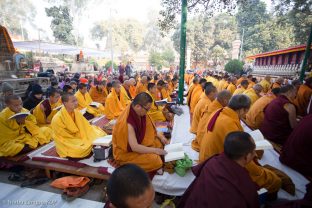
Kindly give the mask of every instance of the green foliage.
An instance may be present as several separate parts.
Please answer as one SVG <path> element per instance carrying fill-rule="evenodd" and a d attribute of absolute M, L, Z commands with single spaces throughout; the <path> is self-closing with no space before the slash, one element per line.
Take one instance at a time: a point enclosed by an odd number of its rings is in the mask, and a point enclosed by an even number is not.
<path fill-rule="evenodd" d="M 106 69 L 107 69 L 111 67 L 112 65 L 112 61 L 111 60 L 107 62 L 106 61 L 105 68 Z M 114 70 L 117 70 L 118 68 L 117 64 L 114 62 L 113 65 Z"/>
<path fill-rule="evenodd" d="M 69 13 L 69 11 L 68 7 L 64 6 L 58 6 L 60 7 L 53 6 L 53 7 L 45 9 L 48 17 L 52 17 L 51 26 L 52 31 L 56 41 L 67 44 L 76 44 L 75 39 L 73 35 L 72 34 L 73 26 L 72 24 L 73 20 Z"/>
<path fill-rule="evenodd" d="M 162 52 L 150 51 L 149 56 L 149 63 L 153 66 L 157 68 L 159 70 L 161 70 L 163 66 L 168 67 L 173 63 L 175 59 L 174 52 L 174 51 L 170 49 L 167 49 Z"/>
<path fill-rule="evenodd" d="M 225 66 L 225 71 L 227 71 L 227 72 L 239 75 L 242 73 L 243 67 L 243 62 L 240 61 L 236 59 L 232 59 L 234 60 L 230 60 Z"/>

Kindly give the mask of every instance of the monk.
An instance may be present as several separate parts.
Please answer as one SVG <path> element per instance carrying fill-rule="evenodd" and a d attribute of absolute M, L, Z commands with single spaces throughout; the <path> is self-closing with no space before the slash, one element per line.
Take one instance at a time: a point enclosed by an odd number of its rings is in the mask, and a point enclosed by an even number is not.
<path fill-rule="evenodd" d="M 250 74 L 251 78 L 247 81 L 249 81 L 249 84 L 247 89 L 249 89 L 253 87 L 257 82 L 257 79 L 252 77 L 252 74 L 251 76 Z"/>
<path fill-rule="evenodd" d="M 212 114 L 210 118 L 206 127 L 206 131 L 204 136 L 201 141 L 199 155 L 199 161 L 202 162 L 216 154 L 221 154 L 224 150 L 223 148 L 224 140 L 227 134 L 234 131 L 243 131 L 243 128 L 240 123 L 240 119 L 244 118 L 249 109 L 251 101 L 246 95 L 234 95 L 231 99 L 227 107 L 221 109 Z M 252 160 L 246 167 L 252 180 L 261 188 L 266 188 L 270 194 L 278 191 L 281 186 L 281 179 L 273 172 L 261 166 L 257 165 L 258 164 Z"/>
<path fill-rule="evenodd" d="M 1 111 L 6 107 L 5 104 L 4 100 L 6 96 L 9 96 L 14 94 L 14 90 L 13 86 L 9 83 L 7 82 L 3 82 L 1 85 L 0 101 L 0 111 Z"/>
<path fill-rule="evenodd" d="M 272 141 L 278 144 L 283 145 L 297 124 L 296 117 L 296 110 L 295 105 L 291 102 L 296 96 L 297 91 L 293 85 L 286 85 L 280 88 L 280 94 L 265 108 L 264 113 L 264 119 L 259 129 L 266 138 L 267 139 Z"/>
<path fill-rule="evenodd" d="M 248 80 L 242 80 L 241 84 L 240 82 L 240 87 L 235 90 L 233 94 L 234 95 L 239 94 L 243 94 L 244 91 L 247 90 L 249 84 Z"/>
<path fill-rule="evenodd" d="M 258 187 L 252 180 L 246 168 L 246 167 L 253 159 L 256 155 L 255 148 L 255 143 L 249 134 L 244 132 L 236 131 L 228 134 L 225 139 L 223 147 L 224 153 L 213 156 L 202 163 L 192 168 L 192 170 L 196 178 L 188 188 L 183 195 L 178 206 L 179 207 L 206 207 L 249 208 L 255 208 L 260 207 L 257 192 Z"/>
<path fill-rule="evenodd" d="M 208 108 L 208 107 L 215 98 L 216 98 L 217 90 L 215 86 L 213 86 L 211 82 L 207 82 L 204 88 L 204 95 L 199 101 L 196 105 L 194 112 L 190 130 L 191 133 L 196 134 L 197 132 L 198 125 L 199 121 L 203 114 L 204 110 Z"/>
<path fill-rule="evenodd" d="M 246 74 L 245 74 L 241 75 L 241 77 L 237 80 L 236 84 L 237 86 L 241 84 L 242 81 L 247 80 L 248 81 Z"/>
<path fill-rule="evenodd" d="M 271 77 L 268 75 L 266 75 L 264 79 L 259 83 L 262 87 L 263 88 L 263 92 L 266 93 L 270 90 L 271 84 Z"/>
<path fill-rule="evenodd" d="M 142 77 L 141 81 L 137 83 L 136 89 L 135 93 L 136 91 L 136 95 L 142 92 L 146 92 L 147 90 L 147 86 L 148 82 L 147 80 L 147 76 L 142 76 Z"/>
<path fill-rule="evenodd" d="M 231 92 L 232 96 L 233 94 L 234 93 L 236 89 L 236 85 L 237 79 L 236 77 L 233 77 L 229 78 L 228 84 L 229 83 L 226 89 Z"/>
<path fill-rule="evenodd" d="M 284 78 L 280 77 L 278 78 L 277 78 L 275 82 L 272 84 L 271 89 L 277 88 L 281 88 L 281 87 L 284 83 Z"/>
<path fill-rule="evenodd" d="M 307 110 L 310 98 L 312 95 L 312 77 L 306 79 L 304 84 L 300 85 L 295 102 L 294 102 L 297 107 L 297 114 L 301 116 L 303 116 L 307 115 Z"/>
<path fill-rule="evenodd" d="M 81 158 L 89 156 L 92 150 L 92 142 L 98 138 L 106 135 L 106 133 L 97 126 L 92 126 L 81 113 L 77 110 L 78 104 L 77 98 L 72 94 L 66 93 L 61 96 L 64 107 L 54 116 L 52 120 L 51 125 L 53 132 L 53 138 L 55 142 L 56 150 L 60 157 Z"/>
<path fill-rule="evenodd" d="M 62 105 L 62 104 L 58 102 L 61 96 L 60 97 L 60 93 L 57 89 L 53 88 L 52 88 L 49 93 L 49 98 L 48 98 L 44 100 L 35 107 L 33 111 L 33 114 L 36 118 L 37 122 L 40 127 L 43 126 L 50 126 L 53 116 L 57 113 L 59 109 L 55 109 L 57 108 Z"/>
<path fill-rule="evenodd" d="M 216 99 L 204 109 L 202 116 L 199 120 L 197 130 L 195 139 L 192 142 L 192 149 L 193 149 L 198 152 L 199 152 L 202 139 L 206 131 L 206 127 L 209 120 L 210 115 L 217 110 L 222 108 L 228 105 L 228 103 L 231 97 L 231 93 L 229 91 L 225 90 L 219 92 Z"/>
<path fill-rule="evenodd" d="M 268 105 L 270 103 L 276 98 L 279 93 L 280 89 L 281 88 L 275 88 L 271 90 L 271 92 L 259 98 L 250 108 L 247 114 L 246 115 L 246 122 L 249 127 L 253 129 L 259 129 L 264 119 L 264 110 Z"/>
<path fill-rule="evenodd" d="M 167 120 L 165 116 L 163 110 L 164 112 L 164 107 L 162 106 L 157 106 L 155 103 L 155 98 L 152 96 L 155 95 L 156 89 L 156 85 L 153 83 L 149 83 L 148 86 L 148 91 L 145 93 L 148 93 L 152 98 L 152 102 L 151 107 L 148 112 L 147 114 L 149 115 L 154 122 L 161 121 L 165 121 Z"/>
<path fill-rule="evenodd" d="M 246 90 L 243 94 L 247 95 L 250 99 L 251 101 L 251 105 L 253 105 L 256 100 L 257 100 L 261 97 L 260 93 L 261 93 L 263 88 L 262 87 L 260 84 L 257 84 L 255 85 L 251 88 Z"/>
<path fill-rule="evenodd" d="M 154 82 L 150 82 L 156 84 L 156 88 L 155 95 L 153 96 L 156 102 L 157 101 L 158 101 L 166 98 L 163 97 L 162 90 L 163 90 L 165 86 L 165 82 L 163 80 L 159 80 L 158 79 L 157 84 Z"/>
<path fill-rule="evenodd" d="M 99 81 L 96 85 L 91 87 L 89 91 L 89 93 L 93 101 L 100 103 L 103 105 L 105 105 L 105 101 L 108 95 L 108 92 L 106 88 L 106 81 L 102 80 L 104 81 Z"/>
<path fill-rule="evenodd" d="M 163 149 L 163 144 L 168 144 L 166 139 L 161 133 L 157 133 L 152 119 L 147 113 L 151 108 L 153 100 L 151 96 L 147 93 L 141 93 L 136 96 L 132 102 L 122 113 L 118 119 L 113 131 L 113 154 L 116 161 L 122 165 L 125 164 L 132 163 L 137 165 L 146 171 L 149 172 L 157 170 L 162 167 L 163 161 L 162 163 L 161 155 L 165 155 L 167 153 Z"/>
<path fill-rule="evenodd" d="M 133 164 L 126 164 L 116 169 L 109 178 L 107 185 L 107 192 L 108 200 L 105 204 L 104 208 L 133 207 L 151 207 L 154 203 L 155 192 L 149 177 L 144 170 L 137 166 Z"/>
<path fill-rule="evenodd" d="M 76 97 L 78 102 L 78 110 L 82 110 L 82 109 L 86 108 L 88 113 L 93 115 L 95 117 L 105 114 L 104 107 L 102 104 L 99 104 L 99 106 L 90 106 L 90 105 L 93 101 L 90 95 L 87 91 L 87 85 L 82 83 L 81 82 L 78 86 L 78 90 L 79 89 L 75 94 Z"/>
<path fill-rule="evenodd" d="M 130 86 L 129 90 L 130 96 L 131 94 L 131 99 L 135 99 L 134 98 L 136 95 L 136 85 L 135 87 L 136 82 L 134 78 L 130 78 L 129 81 Z"/>
<path fill-rule="evenodd" d="M 190 106 L 191 96 L 195 87 L 199 84 L 199 77 L 195 76 L 197 77 L 194 77 L 192 84 L 191 83 L 188 89 L 187 96 L 187 102 L 188 106 Z"/>
<path fill-rule="evenodd" d="M 38 127 L 36 119 L 32 114 L 26 116 L 8 119 L 15 114 L 25 112 L 29 112 L 27 109 L 23 108 L 23 104 L 21 98 L 17 95 L 11 95 L 6 97 L 5 98 L 5 103 L 7 107 L 1 111 L 0 116 L 0 157 L 14 156 L 20 153 L 25 153 L 51 141 L 52 137 L 52 130 L 47 127 Z"/>
<path fill-rule="evenodd" d="M 312 142 L 311 137 L 312 139 L 312 133 L 311 129 L 312 125 L 312 114 L 306 116 L 301 120 L 296 128 L 292 132 L 284 144 L 282 149 L 282 153 L 279 160 L 283 163 L 299 172 L 305 176 L 312 178 L 312 158 L 311 154 Z"/>
<path fill-rule="evenodd" d="M 123 84 L 121 85 L 120 90 L 120 100 L 123 107 L 124 108 L 131 103 L 132 98 L 131 97 L 130 91 L 129 91 L 131 86 L 131 82 L 129 80 L 125 80 Z"/>
<path fill-rule="evenodd" d="M 200 79 L 199 82 L 199 84 L 195 86 L 193 91 L 192 92 L 190 96 L 190 100 L 188 101 L 189 103 L 190 111 L 191 115 L 194 113 L 195 107 L 199 100 L 201 95 L 202 95 L 204 86 L 205 86 L 206 81 L 207 83 L 206 79 Z"/>
<path fill-rule="evenodd" d="M 218 87 L 218 92 L 222 91 L 223 90 L 224 90 L 223 86 L 226 85 L 224 84 L 228 82 L 226 81 L 228 77 L 226 76 L 224 76 L 219 82 L 217 89 Z"/>
<path fill-rule="evenodd" d="M 112 119 L 117 119 L 124 109 L 125 109 L 122 103 L 121 98 L 122 100 L 121 87 L 120 82 L 117 80 L 116 80 L 112 82 L 112 87 L 111 92 L 108 96 L 106 100 L 104 113 L 107 119 L 111 120 Z"/>

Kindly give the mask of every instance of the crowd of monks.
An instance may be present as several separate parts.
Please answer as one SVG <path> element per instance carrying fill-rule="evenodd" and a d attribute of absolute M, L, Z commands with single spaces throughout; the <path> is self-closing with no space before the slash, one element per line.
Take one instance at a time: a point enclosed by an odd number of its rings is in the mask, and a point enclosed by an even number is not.
<path fill-rule="evenodd" d="M 169 142 L 162 132 L 157 132 L 155 122 L 173 121 L 173 114 L 168 106 L 157 105 L 157 101 L 165 99 L 169 101 L 175 98 L 179 77 L 171 73 L 161 74 L 148 74 L 142 73 L 132 77 L 122 76 L 122 79 L 116 77 L 96 78 L 92 80 L 69 80 L 61 86 L 57 85 L 52 85 L 45 96 L 39 85 L 34 84 L 26 96 L 23 109 L 23 101 L 19 96 L 9 93 L 4 99 L 5 107 L 0 114 L 0 157 L 14 156 L 34 149 L 53 140 L 59 157 L 74 158 L 83 158 L 92 154 L 92 142 L 97 138 L 107 134 L 104 129 L 90 124 L 89 120 L 103 115 L 109 120 L 116 120 L 112 133 L 113 137 L 112 143 L 114 159 L 118 165 L 130 164 L 136 164 L 147 172 L 155 172 L 163 166 L 163 156 L 167 152 L 162 148 Z M 306 176 L 312 178 L 311 158 L 310 149 L 312 147 L 311 134 L 307 127 L 312 126 L 311 102 L 312 88 L 312 77 L 306 78 L 304 83 L 294 80 L 290 81 L 282 78 L 272 79 L 269 75 L 261 79 L 244 75 L 238 77 L 225 74 L 217 75 L 212 72 L 208 71 L 200 75 L 188 72 L 184 77 L 187 88 L 185 94 L 190 113 L 190 132 L 195 135 L 192 144 L 192 148 L 199 153 L 198 163 L 204 164 L 216 155 L 225 152 L 225 139 L 233 132 L 244 132 L 243 124 L 254 130 L 259 128 L 265 138 L 282 149 L 281 161 Z M 283 185 L 283 181 L 275 172 L 260 165 L 257 160 L 262 156 L 258 151 L 252 158 L 244 162 L 244 168 L 253 182 L 260 188 L 266 188 L 269 193 L 276 193 Z M 27 116 L 10 119 L 11 116 L 23 112 L 31 112 Z M 247 136 L 236 133 L 241 137 Z"/>

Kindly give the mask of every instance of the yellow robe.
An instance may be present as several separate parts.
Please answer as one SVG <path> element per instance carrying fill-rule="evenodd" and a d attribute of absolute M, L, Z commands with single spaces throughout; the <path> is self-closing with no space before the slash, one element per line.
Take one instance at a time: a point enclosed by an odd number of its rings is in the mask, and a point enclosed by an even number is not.
<path fill-rule="evenodd" d="M 223 85 L 224 85 L 226 81 L 223 79 L 221 81 L 220 79 L 218 86 L 217 85 L 218 92 L 222 91 L 223 89 Z"/>
<path fill-rule="evenodd" d="M 248 89 L 252 88 L 256 83 L 251 81 L 249 81 L 249 84 L 247 88 Z"/>
<path fill-rule="evenodd" d="M 229 108 L 225 107 L 217 119 L 213 128 L 212 132 L 206 130 L 205 134 L 201 142 L 199 156 L 200 163 L 207 159 L 216 154 L 222 153 L 224 150 L 223 146 L 226 135 L 231 132 L 236 131 L 244 131 L 240 123 L 240 120 L 236 112 Z M 262 188 L 266 188 L 270 193 L 278 191 L 281 186 L 281 179 L 273 172 L 258 165 L 252 160 L 246 167 L 249 174 L 252 179 L 258 186 Z M 210 120 L 214 115 L 212 113 Z M 207 128 L 209 121 L 206 127 Z"/>
<path fill-rule="evenodd" d="M 136 88 L 136 92 L 135 90 L 136 95 L 142 92 L 148 91 L 147 90 L 147 85 L 144 84 L 144 85 L 140 82 L 138 82 Z"/>
<path fill-rule="evenodd" d="M 241 77 L 237 80 L 236 85 L 240 85 L 243 80 L 247 80 L 247 78 L 243 77 Z"/>
<path fill-rule="evenodd" d="M 30 148 L 35 149 L 38 145 L 42 145 L 47 143 L 51 141 L 52 137 L 52 130 L 47 127 L 41 127 L 37 126 L 36 118 L 32 115 L 27 116 L 25 120 L 25 124 L 18 124 L 15 119 L 7 119 L 16 113 L 12 112 L 7 106 L 0 114 L 0 157 L 15 156 L 24 148 L 25 144 L 29 145 Z M 21 112 L 28 112 L 27 108 L 22 110 Z M 26 132 L 25 127 L 26 127 L 30 133 Z"/>
<path fill-rule="evenodd" d="M 105 106 L 105 110 L 104 113 L 107 119 L 109 119 L 109 120 L 118 118 L 121 113 L 124 109 L 123 105 L 122 104 L 121 99 L 119 99 L 117 94 L 114 88 L 112 88 L 111 92 L 108 96 L 106 100 Z M 122 96 L 120 93 L 120 97 Z"/>
<path fill-rule="evenodd" d="M 129 96 L 126 90 L 123 86 L 121 86 L 120 91 L 120 101 L 123 107 L 124 108 L 131 103 L 131 95 Z"/>
<path fill-rule="evenodd" d="M 130 104 L 123 112 L 117 120 L 113 130 L 113 138 L 112 142 L 114 159 L 122 165 L 124 164 L 131 163 L 135 164 L 139 166 L 148 172 L 152 171 L 157 170 L 162 167 L 163 163 L 160 156 L 156 154 L 148 153 L 150 154 L 142 154 L 134 152 L 128 150 L 128 125 L 127 121 L 131 106 Z M 162 144 L 156 137 L 156 131 L 155 127 L 151 118 L 147 114 L 146 119 L 146 128 L 144 138 L 141 144 L 148 147 L 162 148 Z"/>
<path fill-rule="evenodd" d="M 42 101 L 34 108 L 33 113 L 33 114 L 36 118 L 38 126 L 42 127 L 43 126 L 47 126 L 49 127 L 51 122 L 53 117 L 58 111 L 59 110 L 52 110 L 54 109 L 57 107 L 62 105 L 62 104 L 58 102 L 54 104 L 50 104 L 51 108 L 52 111 L 51 111 L 50 115 L 46 118 L 44 111 L 42 111 L 41 106 Z M 50 123 L 47 123 L 47 120 L 50 121 Z"/>
<path fill-rule="evenodd" d="M 246 122 L 248 126 L 254 129 L 259 129 L 264 119 L 264 109 L 270 102 L 276 98 L 277 97 L 273 94 L 267 94 L 257 100 L 250 108 L 247 114 L 246 115 Z"/>
<path fill-rule="evenodd" d="M 162 90 L 161 88 L 161 94 L 163 99 L 167 99 L 170 103 L 171 99 L 169 90 L 166 90 L 164 87 Z"/>
<path fill-rule="evenodd" d="M 239 87 L 241 88 L 237 88 L 234 92 L 233 95 L 239 94 L 243 94 L 243 93 L 246 89 L 242 87 Z"/>
<path fill-rule="evenodd" d="M 99 137 L 107 135 L 106 133 L 97 126 L 92 126 L 83 116 L 78 110 L 74 109 L 74 120 L 67 111 L 65 107 L 64 107 L 53 117 L 52 121 L 51 126 L 53 130 L 53 137 L 56 146 L 56 150 L 60 157 L 82 158 L 87 156 L 91 153 L 92 149 L 92 142 Z"/>
<path fill-rule="evenodd" d="M 166 119 L 162 111 L 164 107 L 162 106 L 158 106 L 155 104 L 155 100 L 151 93 L 149 91 L 145 91 L 152 97 L 153 101 L 151 107 L 147 114 L 149 115 L 154 122 L 161 121 L 166 121 Z"/>
<path fill-rule="evenodd" d="M 108 95 L 107 89 L 104 87 L 100 90 L 102 91 L 97 90 L 97 87 L 95 86 L 93 86 L 89 91 L 90 96 L 93 101 L 98 102 L 104 105 L 105 103 L 105 101 Z"/>
<path fill-rule="evenodd" d="M 192 92 L 190 99 L 191 99 L 190 102 L 190 113 L 193 113 L 195 109 L 195 107 L 199 100 L 201 95 L 202 95 L 203 91 L 201 85 L 199 84 L 197 84 Z"/>
<path fill-rule="evenodd" d="M 304 83 L 302 86 L 301 84 L 297 93 L 297 96 L 294 102 L 294 103 L 297 107 L 298 111 L 297 114 L 301 116 L 305 116 L 307 114 L 307 110 L 312 93 L 312 89 L 306 85 Z"/>
<path fill-rule="evenodd" d="M 234 92 L 235 92 L 236 88 L 236 86 L 234 84 L 230 83 L 227 87 L 226 89 L 231 92 L 232 96 Z"/>
<path fill-rule="evenodd" d="M 229 85 L 228 81 L 225 81 L 223 85 L 221 90 L 223 90 L 227 89 L 227 88 Z"/>
<path fill-rule="evenodd" d="M 203 113 L 207 107 L 211 104 L 211 100 L 204 94 L 204 95 L 199 101 L 196 106 L 194 111 L 191 125 L 190 132 L 194 134 L 197 134 L 197 130 L 199 121 L 201 118 L 203 114 Z"/>
<path fill-rule="evenodd" d="M 90 105 L 93 101 L 88 92 L 84 93 L 86 94 L 84 95 L 78 90 L 75 94 L 76 99 L 77 97 L 78 103 L 78 110 L 83 110 L 81 109 L 87 108 L 87 112 L 95 116 L 95 117 L 98 116 L 105 114 L 105 110 L 103 105 L 101 103 L 100 106 L 98 108 L 90 106 Z"/>
<path fill-rule="evenodd" d="M 245 90 L 243 94 L 247 95 L 251 100 L 251 107 L 259 98 L 259 96 L 258 96 L 253 88 L 252 88 Z"/>
<path fill-rule="evenodd" d="M 129 92 L 130 94 L 132 99 L 134 99 L 136 95 L 136 87 L 134 86 L 130 86 Z"/>
<path fill-rule="evenodd" d="M 265 93 L 266 93 L 270 90 L 271 84 L 271 83 L 264 79 L 259 83 L 262 87 L 263 89 L 264 94 Z"/>

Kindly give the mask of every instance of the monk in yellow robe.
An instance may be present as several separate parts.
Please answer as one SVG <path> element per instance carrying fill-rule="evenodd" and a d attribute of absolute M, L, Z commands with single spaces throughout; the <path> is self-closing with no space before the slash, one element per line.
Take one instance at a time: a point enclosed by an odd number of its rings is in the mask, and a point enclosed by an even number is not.
<path fill-rule="evenodd" d="M 230 94 L 233 94 L 237 88 L 236 85 L 237 80 L 236 77 L 231 77 L 230 80 L 229 84 L 226 89 L 232 93 Z"/>
<path fill-rule="evenodd" d="M 196 77 L 193 79 L 193 83 L 189 86 L 187 94 L 187 100 L 188 106 L 190 106 L 191 96 L 195 87 L 199 85 L 199 79 L 200 78 Z"/>
<path fill-rule="evenodd" d="M 250 99 L 251 101 L 251 105 L 253 105 L 255 101 L 261 97 L 260 93 L 261 93 L 263 88 L 262 87 L 260 84 L 257 84 L 253 86 L 254 87 L 246 90 L 246 92 L 245 90 L 243 94 L 247 95 Z"/>
<path fill-rule="evenodd" d="M 148 82 L 147 80 L 147 76 L 142 76 L 142 77 L 141 81 L 137 82 L 136 91 L 136 95 L 142 92 L 146 92 L 147 90 L 147 86 Z"/>
<path fill-rule="evenodd" d="M 78 110 L 82 110 L 82 109 L 86 108 L 88 113 L 92 114 L 95 117 L 105 114 L 104 107 L 102 104 L 99 104 L 99 106 L 90 106 L 90 105 L 93 101 L 90 95 L 87 91 L 87 87 L 86 84 L 80 83 L 78 86 L 79 89 L 75 94 L 76 97 L 78 102 Z"/>
<path fill-rule="evenodd" d="M 53 132 L 53 138 L 55 142 L 56 150 L 60 157 L 81 158 L 87 157 L 91 153 L 92 149 L 92 142 L 96 139 L 100 137 L 107 135 L 103 130 L 96 126 L 91 125 L 76 108 L 78 107 L 77 98 L 72 94 L 67 93 L 62 95 L 62 102 L 64 106 L 52 119 L 51 125 Z"/>
<path fill-rule="evenodd" d="M 152 106 L 153 98 L 147 93 L 139 93 L 134 99 L 131 105 L 128 105 L 117 120 L 117 122 L 113 130 L 113 139 L 112 143 L 113 147 L 113 155 L 115 160 L 121 165 L 131 163 L 138 165 L 146 171 L 149 172 L 157 170 L 162 167 L 163 163 L 160 155 L 164 155 L 167 153 L 163 149 L 163 144 L 167 144 L 166 138 L 159 133 L 157 133 L 152 119 L 147 113 Z"/>
<path fill-rule="evenodd" d="M 228 105 L 228 103 L 231 97 L 231 93 L 228 91 L 226 90 L 222 90 L 224 91 L 219 92 L 216 99 L 204 109 L 202 116 L 199 120 L 197 130 L 196 136 L 194 140 L 192 142 L 192 149 L 193 149 L 199 153 L 201 141 L 206 131 L 207 124 L 209 120 L 210 115 L 214 112 Z"/>
<path fill-rule="evenodd" d="M 228 77 L 221 88 L 221 90 L 223 90 L 227 89 L 227 88 L 229 85 L 231 81 L 231 77 L 229 77 L 229 79 Z"/>
<path fill-rule="evenodd" d="M 194 113 L 195 107 L 199 100 L 201 95 L 202 95 L 204 86 L 205 86 L 206 81 L 207 83 L 206 79 L 200 79 L 199 81 L 199 85 L 195 86 L 194 90 L 193 90 L 191 95 L 190 96 L 189 105 L 191 116 Z"/>
<path fill-rule="evenodd" d="M 105 109 L 104 113 L 107 119 L 111 120 L 112 119 L 117 119 L 124 109 L 123 105 L 121 101 L 121 86 L 119 81 L 116 80 L 112 82 L 112 88 L 111 92 L 108 96 L 106 100 Z"/>
<path fill-rule="evenodd" d="M 191 125 L 190 132 L 194 134 L 197 134 L 197 130 L 199 121 L 201 118 L 205 110 L 211 103 L 215 98 L 217 93 L 217 90 L 215 86 L 213 86 L 211 82 L 207 82 L 204 89 L 204 96 L 200 99 L 195 108 Z"/>
<path fill-rule="evenodd" d="M 271 84 L 271 78 L 268 74 L 266 77 L 265 75 L 265 78 L 259 83 L 262 87 L 263 88 L 263 92 L 266 93 L 270 90 Z"/>
<path fill-rule="evenodd" d="M 310 77 L 306 79 L 304 84 L 300 85 L 299 89 L 297 93 L 297 96 L 294 102 L 297 107 L 297 114 L 301 116 L 305 116 L 307 114 L 307 110 L 309 103 L 309 101 L 312 95 L 312 77 Z"/>
<path fill-rule="evenodd" d="M 248 85 L 247 89 L 250 89 L 251 88 L 256 84 L 257 80 L 257 79 L 252 77 L 252 75 L 249 75 L 248 78 L 249 85 Z"/>
<path fill-rule="evenodd" d="M 25 153 L 39 146 L 47 143 L 51 141 L 52 137 L 52 130 L 47 127 L 39 127 L 37 124 L 36 118 L 26 109 L 23 108 L 23 104 L 21 98 L 16 95 L 12 95 L 5 97 L 5 103 L 7 107 L 1 111 L 0 116 L 0 157 L 14 156 L 20 153 Z M 28 113 L 30 114 L 26 116 L 22 116 L 14 118 L 9 118 L 18 113 Z"/>
<path fill-rule="evenodd" d="M 49 98 L 44 100 L 41 102 L 34 108 L 33 113 L 33 114 L 36 118 L 38 126 L 50 126 L 51 121 L 53 117 L 58 111 L 60 109 L 57 109 L 58 107 L 62 105 L 59 101 L 61 96 L 60 97 L 60 93 L 57 89 L 53 88 L 52 88 L 49 94 Z"/>
<path fill-rule="evenodd" d="M 212 114 L 209 120 L 206 128 L 206 132 L 201 142 L 199 156 L 199 161 L 201 162 L 213 156 L 213 155 L 222 153 L 224 151 L 223 146 L 225 137 L 231 132 L 236 131 L 244 131 L 240 123 L 240 119 L 244 118 L 249 109 L 251 101 L 246 95 L 236 95 L 231 98 L 228 106 L 219 110 Z M 281 186 L 281 179 L 273 172 L 259 165 L 258 165 L 253 161 L 246 166 L 246 168 L 252 180 L 261 188 L 266 188 L 270 194 L 278 191 Z"/>
<path fill-rule="evenodd" d="M 267 105 L 273 100 L 274 100 L 279 93 L 280 88 L 275 88 L 269 93 L 259 98 L 250 108 L 247 114 L 246 115 L 246 123 L 250 128 L 255 129 L 259 129 L 264 119 L 264 110 Z"/>
<path fill-rule="evenodd" d="M 96 86 L 92 86 L 90 90 L 89 89 L 89 93 L 93 101 L 95 102 L 102 103 L 100 104 L 105 105 L 105 101 L 109 93 L 106 87 L 106 81 L 102 80 L 104 81 L 100 81 Z"/>
<path fill-rule="evenodd" d="M 129 92 L 131 96 L 131 100 L 132 98 L 133 100 L 136 95 L 136 85 L 135 87 L 136 82 L 134 78 L 130 78 L 129 81 L 130 85 Z"/>
<path fill-rule="evenodd" d="M 249 84 L 248 80 L 244 80 L 240 83 L 240 87 L 239 87 L 234 91 L 233 95 L 239 94 L 243 94 L 244 91 L 248 89 L 247 88 Z"/>
<path fill-rule="evenodd" d="M 280 77 L 278 78 L 277 78 L 275 82 L 272 84 L 271 89 L 277 88 L 281 88 L 284 83 L 284 78 Z"/>
<path fill-rule="evenodd" d="M 219 82 L 218 87 L 217 85 L 218 92 L 221 92 L 223 90 L 223 86 L 225 83 L 226 82 L 225 78 L 222 78 Z"/>
<path fill-rule="evenodd" d="M 129 80 L 125 80 L 123 84 L 121 85 L 120 90 L 120 100 L 123 107 L 124 108 L 131 103 L 132 98 L 131 97 L 130 91 L 129 91 L 131 84 L 130 86 L 130 82 Z"/>
<path fill-rule="evenodd" d="M 164 112 L 164 108 L 163 106 L 159 106 L 155 104 L 155 98 L 153 96 L 155 93 L 156 89 L 156 85 L 153 83 L 149 83 L 148 86 L 148 91 L 145 92 L 150 95 L 152 98 L 152 102 L 151 107 L 148 112 L 147 114 L 149 115 L 154 122 L 161 121 L 165 121 L 167 120 L 165 116 L 163 110 Z"/>
<path fill-rule="evenodd" d="M 236 84 L 237 86 L 240 85 L 243 80 L 247 80 L 248 81 L 246 74 L 244 74 L 237 80 Z"/>

